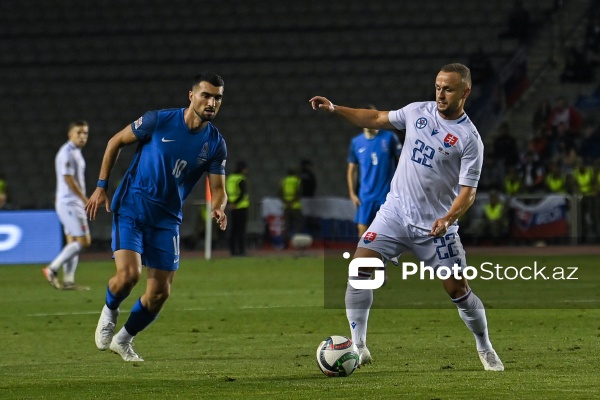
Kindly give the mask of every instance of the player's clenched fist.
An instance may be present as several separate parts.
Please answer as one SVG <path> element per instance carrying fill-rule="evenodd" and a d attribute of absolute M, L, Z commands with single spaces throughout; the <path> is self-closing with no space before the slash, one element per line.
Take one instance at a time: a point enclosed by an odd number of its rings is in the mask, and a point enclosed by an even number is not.
<path fill-rule="evenodd" d="M 313 110 L 317 110 L 321 109 L 326 111 L 333 112 L 335 107 L 333 103 L 331 101 L 324 97 L 320 96 L 315 96 L 309 100 L 313 109 Z"/>

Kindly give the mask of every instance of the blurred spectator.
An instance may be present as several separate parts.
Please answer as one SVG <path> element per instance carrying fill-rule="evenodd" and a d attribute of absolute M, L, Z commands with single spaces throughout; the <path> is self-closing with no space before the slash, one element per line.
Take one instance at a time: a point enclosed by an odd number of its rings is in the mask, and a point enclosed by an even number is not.
<path fill-rule="evenodd" d="M 543 165 L 537 157 L 535 153 L 528 151 L 524 154 L 523 160 L 519 167 L 519 172 L 523 180 L 524 188 L 526 192 L 531 193 L 543 191 L 544 187 L 545 170 Z"/>
<path fill-rule="evenodd" d="M 488 203 L 484 205 L 484 216 L 482 234 L 492 239 L 497 239 L 506 235 L 507 231 L 507 222 L 504 203 L 501 200 L 499 195 L 495 190 L 489 193 L 489 199 Z"/>
<path fill-rule="evenodd" d="M 598 227 L 599 221 L 596 203 L 596 183 L 594 177 L 594 171 L 592 167 L 586 164 L 579 158 L 572 172 L 573 182 L 572 193 L 577 194 L 581 196 L 581 218 L 583 230 L 583 234 L 586 236 L 590 234 L 598 234 Z"/>
<path fill-rule="evenodd" d="M 495 73 L 491 59 L 488 55 L 484 52 L 483 47 L 480 46 L 475 53 L 471 54 L 469 58 L 468 65 L 471 72 L 472 82 L 474 84 L 481 84 L 486 82 L 492 78 Z"/>
<path fill-rule="evenodd" d="M 300 166 L 300 175 L 302 191 L 302 197 L 314 197 L 316 193 L 317 184 L 317 180 L 315 175 L 313 171 L 313 165 L 311 161 L 307 159 L 302 159 Z"/>
<path fill-rule="evenodd" d="M 526 43 L 529 38 L 531 26 L 530 25 L 531 21 L 529 12 L 525 8 L 522 0 L 514 0 L 513 6 L 508 15 L 508 29 L 498 36 L 502 39 L 518 39 L 520 43 Z"/>
<path fill-rule="evenodd" d="M 548 191 L 552 193 L 567 194 L 567 176 L 562 171 L 560 165 L 556 160 L 550 164 L 549 171 L 545 179 L 545 184 Z"/>
<path fill-rule="evenodd" d="M 591 163 L 595 160 L 600 159 L 600 130 L 596 127 L 588 126 L 583 129 L 583 137 L 578 147 L 578 154 L 582 157 L 585 162 Z"/>
<path fill-rule="evenodd" d="M 573 169 L 578 157 L 576 150 L 574 137 L 568 133 L 566 128 L 563 124 L 559 124 L 556 131 L 552 136 L 550 142 L 550 156 L 553 161 L 558 161 L 562 166 L 564 172 L 569 173 Z"/>
<path fill-rule="evenodd" d="M 555 105 L 550 114 L 547 121 L 547 128 L 553 131 L 555 131 L 562 122 L 570 134 L 576 135 L 580 133 L 583 123 L 582 118 L 578 111 L 572 107 L 568 106 L 564 97 L 559 97 L 556 102 Z"/>
<path fill-rule="evenodd" d="M 538 107 L 535 111 L 532 122 L 532 127 L 534 131 L 541 128 L 545 128 L 547 126 L 547 122 L 552 110 L 551 102 L 548 100 L 544 100 Z"/>
<path fill-rule="evenodd" d="M 499 161 L 500 161 L 508 168 L 517 164 L 519 159 L 517 142 L 510 132 L 508 123 L 504 122 L 499 129 L 499 133 L 493 143 L 494 157 Z"/>
<path fill-rule="evenodd" d="M 523 191 L 523 183 L 521 177 L 520 177 L 516 167 L 510 167 L 504 179 L 504 190 L 506 194 L 510 197 L 515 196 Z"/>
<path fill-rule="evenodd" d="M 0 171 L 0 209 L 4 209 L 6 207 L 8 198 L 7 195 L 7 185 L 3 172 Z"/>
<path fill-rule="evenodd" d="M 234 172 L 227 177 L 226 182 L 226 188 L 228 196 L 228 202 L 227 207 L 230 211 L 230 229 L 229 247 L 231 256 L 246 256 L 246 235 L 250 202 L 247 180 L 249 170 L 247 163 L 243 161 L 239 161 L 236 165 Z"/>
<path fill-rule="evenodd" d="M 279 194 L 284 206 L 284 219 L 285 229 L 284 242 L 286 246 L 289 246 L 289 240 L 302 229 L 303 221 L 302 208 L 300 199 L 302 193 L 301 180 L 298 175 L 298 171 L 294 168 L 289 168 L 287 174 L 280 183 Z"/>
<path fill-rule="evenodd" d="M 548 139 L 545 133 L 544 128 L 539 128 L 541 129 L 536 130 L 533 135 L 530 139 L 528 143 L 528 151 L 534 153 L 537 159 L 540 160 L 546 159 L 550 152 L 550 148 Z"/>
<path fill-rule="evenodd" d="M 564 69 L 560 76 L 560 81 L 564 83 L 590 83 L 593 79 L 593 70 L 587 58 L 586 53 L 574 47 L 570 47 L 566 52 Z"/>

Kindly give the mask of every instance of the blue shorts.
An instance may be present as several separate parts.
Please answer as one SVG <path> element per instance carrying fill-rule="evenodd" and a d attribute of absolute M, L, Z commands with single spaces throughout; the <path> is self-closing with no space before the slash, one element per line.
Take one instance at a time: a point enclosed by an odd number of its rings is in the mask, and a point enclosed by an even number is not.
<path fill-rule="evenodd" d="M 112 248 L 113 252 L 124 249 L 134 251 L 141 255 L 143 265 L 149 267 L 167 271 L 176 271 L 179 267 L 179 226 L 169 229 L 151 227 L 140 223 L 126 216 L 115 214 L 113 215 L 112 236 Z"/>
<path fill-rule="evenodd" d="M 358 206 L 356 214 L 355 223 L 362 225 L 369 226 L 374 219 L 376 214 L 380 207 L 385 201 L 378 202 L 380 201 L 372 201 L 370 202 L 362 202 L 360 206 Z"/>

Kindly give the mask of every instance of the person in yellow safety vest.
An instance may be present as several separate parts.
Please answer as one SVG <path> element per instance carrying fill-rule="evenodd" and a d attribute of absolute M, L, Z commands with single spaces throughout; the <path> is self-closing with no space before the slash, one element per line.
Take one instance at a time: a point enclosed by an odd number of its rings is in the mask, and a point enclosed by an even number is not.
<path fill-rule="evenodd" d="M 483 209 L 484 213 L 484 221 L 482 229 L 482 233 L 492 239 L 496 239 L 505 235 L 507 227 L 507 220 L 504 212 L 505 208 L 497 192 L 493 191 L 490 194 L 488 203 L 484 205 Z"/>
<path fill-rule="evenodd" d="M 302 208 L 300 200 L 302 193 L 301 180 L 296 169 L 290 168 L 286 177 L 281 180 L 279 191 L 279 196 L 282 201 L 284 206 L 285 239 L 286 246 L 289 245 L 289 240 L 297 233 L 299 233 L 302 228 L 303 221 Z"/>
<path fill-rule="evenodd" d="M 560 166 L 558 162 L 553 162 L 550 166 L 550 170 L 548 174 L 545 179 L 546 188 L 552 193 L 566 194 L 567 190 L 567 179 L 566 175 L 562 173 Z"/>
<path fill-rule="evenodd" d="M 230 227 L 229 248 L 231 256 L 242 256 L 246 255 L 246 244 L 245 244 L 248 219 L 248 214 L 250 202 L 248 193 L 247 176 L 249 171 L 246 162 L 242 161 L 237 163 L 235 171 L 226 178 L 226 189 L 228 197 L 228 207 L 230 211 Z"/>
<path fill-rule="evenodd" d="M 573 184 L 573 193 L 581 195 L 581 211 L 580 215 L 584 237 L 591 231 L 597 231 L 599 221 L 597 209 L 595 204 L 596 186 L 594 176 L 594 171 L 592 167 L 585 165 L 582 159 L 578 159 L 572 172 Z"/>
<path fill-rule="evenodd" d="M 509 196 L 513 196 L 518 193 L 522 191 L 523 186 L 522 181 L 519 177 L 517 172 L 515 168 L 511 168 L 508 172 L 504 180 L 504 185 L 505 193 Z"/>

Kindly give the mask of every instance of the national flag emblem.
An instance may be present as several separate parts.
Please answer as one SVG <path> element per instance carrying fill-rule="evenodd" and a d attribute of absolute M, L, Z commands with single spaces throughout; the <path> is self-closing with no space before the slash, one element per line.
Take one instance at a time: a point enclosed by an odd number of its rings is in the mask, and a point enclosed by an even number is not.
<path fill-rule="evenodd" d="M 448 148 L 453 146 L 457 143 L 458 139 L 458 137 L 448 133 L 444 139 L 444 147 Z"/>
<path fill-rule="evenodd" d="M 368 244 L 372 242 L 376 239 L 377 235 L 375 232 L 368 232 L 364 234 L 363 238 L 363 242 L 366 244 Z"/>

